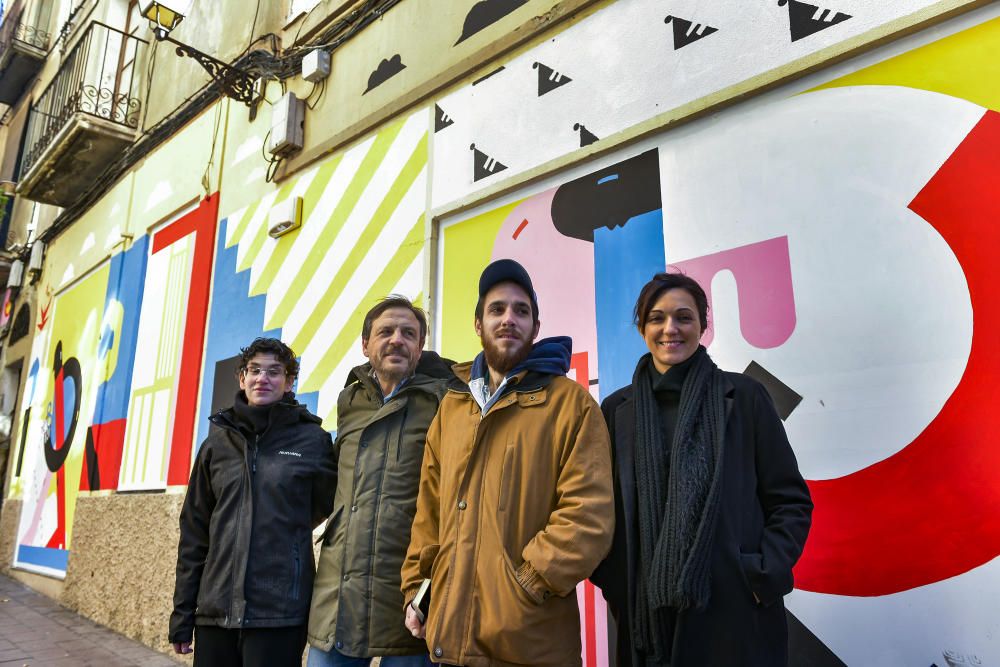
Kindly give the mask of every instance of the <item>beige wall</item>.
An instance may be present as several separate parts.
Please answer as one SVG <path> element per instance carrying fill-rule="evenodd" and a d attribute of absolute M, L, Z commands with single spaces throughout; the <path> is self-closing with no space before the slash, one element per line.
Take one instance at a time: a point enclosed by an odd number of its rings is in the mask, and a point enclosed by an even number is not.
<path fill-rule="evenodd" d="M 567 18 L 595 0 L 532 0 L 499 20 L 471 33 L 478 25 L 471 15 L 477 0 L 405 0 L 332 53 L 330 78 L 314 94 L 315 110 L 309 111 L 306 123 L 306 148 L 279 171 L 279 176 L 297 170 L 337 147 L 354 139 L 441 89 Z M 312 85 L 296 78 L 289 82 L 294 92 L 303 95 L 313 92 Z"/>

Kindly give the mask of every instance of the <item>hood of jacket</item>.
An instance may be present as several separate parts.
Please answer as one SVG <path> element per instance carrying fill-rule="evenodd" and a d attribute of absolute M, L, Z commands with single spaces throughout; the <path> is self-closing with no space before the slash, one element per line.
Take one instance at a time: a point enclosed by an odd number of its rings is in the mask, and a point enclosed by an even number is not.
<path fill-rule="evenodd" d="M 572 339 L 567 336 L 557 336 L 543 339 L 535 342 L 527 358 L 505 376 L 509 378 L 528 372 L 550 375 L 566 375 L 570 367 L 570 361 L 572 353 Z M 480 378 L 487 378 L 488 370 L 484 352 L 480 352 L 471 363 L 467 379 L 462 373 L 462 379 L 467 382 Z"/>
<path fill-rule="evenodd" d="M 270 426 L 279 425 L 289 425 L 297 423 L 303 423 L 322 424 L 322 419 L 310 412 L 307 406 L 297 401 L 293 392 L 286 392 L 281 400 L 271 406 L 270 419 Z M 209 421 L 217 426 L 233 429 L 238 431 L 242 420 L 235 407 L 231 406 L 209 416 Z M 245 394 L 241 389 L 237 394 L 235 400 L 247 404 Z"/>

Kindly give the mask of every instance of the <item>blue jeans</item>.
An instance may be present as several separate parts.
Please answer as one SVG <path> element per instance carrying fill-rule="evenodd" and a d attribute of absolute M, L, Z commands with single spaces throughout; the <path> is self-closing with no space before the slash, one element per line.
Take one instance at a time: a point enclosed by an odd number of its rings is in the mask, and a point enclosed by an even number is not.
<path fill-rule="evenodd" d="M 356 658 L 343 655 L 333 648 L 328 652 L 323 651 L 311 645 L 308 652 L 307 667 L 367 667 L 371 664 L 372 658 Z M 434 665 L 427 654 L 420 655 L 400 656 L 386 656 L 381 658 L 381 667 L 430 667 Z"/>

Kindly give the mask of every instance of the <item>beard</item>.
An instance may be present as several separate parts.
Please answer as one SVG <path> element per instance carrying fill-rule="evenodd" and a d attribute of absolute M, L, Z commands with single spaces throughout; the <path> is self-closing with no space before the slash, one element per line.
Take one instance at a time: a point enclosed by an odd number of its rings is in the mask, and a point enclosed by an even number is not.
<path fill-rule="evenodd" d="M 485 333 L 481 336 L 481 342 L 487 363 L 490 369 L 505 376 L 528 357 L 533 345 L 522 340 L 519 347 L 505 351 L 499 347 L 493 337 L 488 337 Z"/>
<path fill-rule="evenodd" d="M 412 375 L 417 364 L 410 352 L 404 348 L 386 347 L 377 354 L 374 358 L 370 358 L 373 367 L 380 380 L 396 384 Z M 405 356 L 407 360 L 407 364 L 404 368 L 397 365 L 391 365 L 384 363 L 384 359 L 393 354 L 399 354 Z"/>

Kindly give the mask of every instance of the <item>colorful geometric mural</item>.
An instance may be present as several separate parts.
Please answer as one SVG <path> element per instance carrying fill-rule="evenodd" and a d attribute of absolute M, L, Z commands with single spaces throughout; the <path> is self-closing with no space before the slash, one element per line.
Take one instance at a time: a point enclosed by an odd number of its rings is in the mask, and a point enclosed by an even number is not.
<path fill-rule="evenodd" d="M 831 0 L 813 4 L 798 0 L 685 2 L 665 3 L 659 0 L 618 0 L 583 18 L 564 31 L 509 60 L 499 70 L 493 63 L 483 70 L 487 75 L 435 101 L 439 113 L 450 121 L 435 134 L 432 203 L 436 209 L 460 201 L 479 190 L 658 117 L 680 116 L 787 75 L 816 53 L 859 38 L 939 4 L 932 0 Z"/>
<path fill-rule="evenodd" d="M 363 315 L 377 299 L 398 292 L 420 301 L 424 276 L 424 251 L 428 113 L 425 109 L 390 125 L 358 145 L 330 159 L 262 198 L 257 204 L 227 216 L 226 247 L 237 246 L 236 271 L 249 270 L 249 291 L 233 295 L 236 299 L 265 294 L 264 316 L 260 331 L 281 329 L 282 337 L 301 357 L 300 392 L 318 392 L 317 410 L 329 430 L 336 426 L 336 400 L 351 367 L 363 361 L 359 345 Z M 303 198 L 303 226 L 275 240 L 267 235 L 267 221 L 271 206 L 295 195 Z"/>
<path fill-rule="evenodd" d="M 124 434 L 125 412 L 142 295 L 139 289 L 145 268 L 148 237 L 140 237 L 127 252 L 120 253 L 60 293 L 46 309 L 47 323 L 34 339 L 26 389 L 22 406 L 22 434 L 10 492 L 23 500 L 22 513 L 18 529 L 15 563 L 21 567 L 59 576 L 64 573 L 71 542 L 76 499 L 80 490 L 117 489 Z"/>
<path fill-rule="evenodd" d="M 720 366 L 757 377 L 773 393 L 816 503 L 812 533 L 796 572 L 797 590 L 788 598 L 793 664 L 1000 664 L 999 622 L 989 602 L 1000 589 L 1000 487 L 991 379 L 1000 368 L 992 333 L 999 303 L 990 269 L 997 239 L 1000 138 L 1000 64 L 1000 18 L 886 60 L 802 95 L 740 107 L 601 162 L 560 176 L 561 185 L 443 222 L 440 235 L 442 352 L 466 359 L 479 349 L 471 324 L 475 285 L 461 283 L 491 259 L 510 256 L 524 263 L 536 282 L 543 335 L 572 334 L 576 377 L 602 397 L 629 382 L 635 361 L 645 348 L 631 323 L 631 307 L 640 284 L 669 265 L 700 279 L 711 296 L 710 329 L 703 340 Z M 520 140 L 535 147 L 547 138 L 528 134 Z M 586 665 L 607 665 L 602 652 Z M 580 594 L 585 619 L 591 598 Z M 518 153 L 503 156 L 517 165 Z"/>
<path fill-rule="evenodd" d="M 204 340 L 214 253 L 218 194 L 203 200 L 195 209 L 153 233 L 143 290 L 143 305 L 138 325 L 139 336 L 132 377 L 121 479 L 122 489 L 161 489 L 168 485 L 185 485 L 189 478 L 198 398 L 197 386 L 201 375 Z"/>

